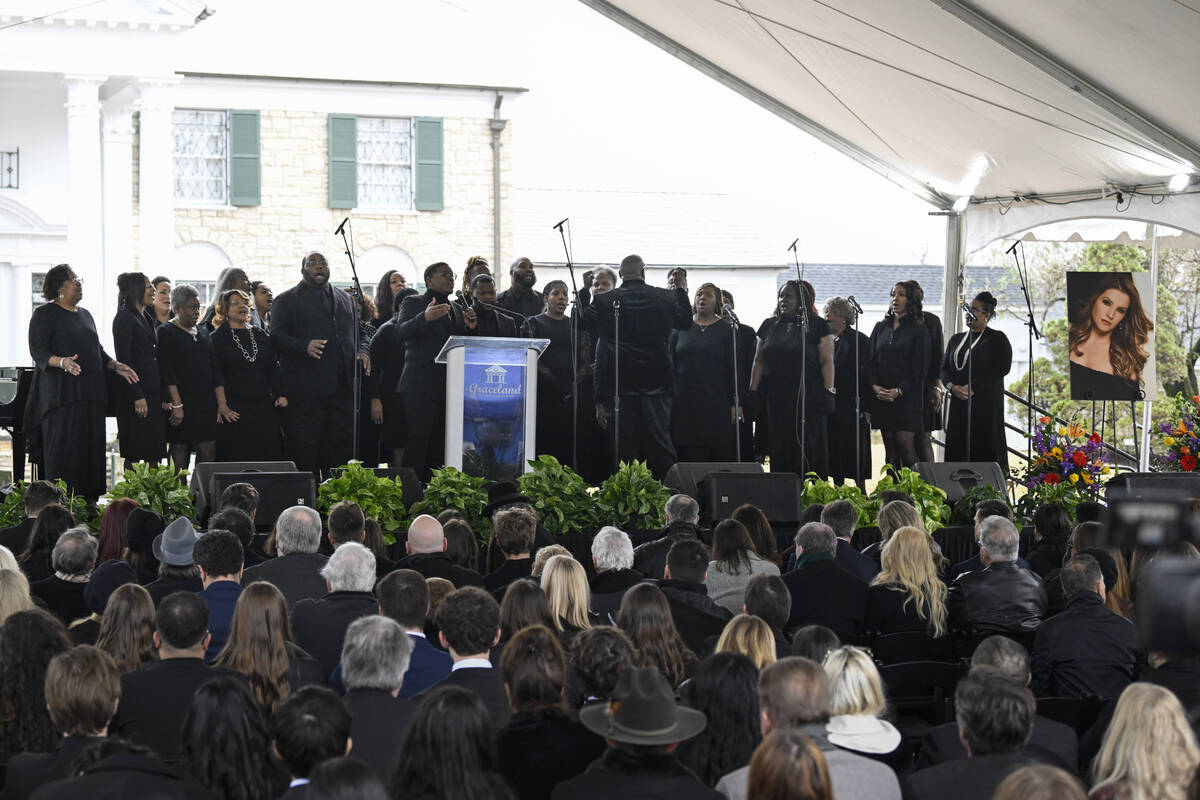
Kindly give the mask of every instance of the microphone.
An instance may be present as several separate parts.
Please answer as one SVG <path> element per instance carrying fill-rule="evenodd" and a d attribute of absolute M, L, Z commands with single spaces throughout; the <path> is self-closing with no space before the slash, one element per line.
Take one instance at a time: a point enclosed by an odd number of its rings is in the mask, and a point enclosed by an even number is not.
<path fill-rule="evenodd" d="M 798 236 L 791 244 L 788 248 L 789 251 L 795 251 L 798 243 Z"/>
<path fill-rule="evenodd" d="M 861 315 L 863 313 L 863 309 L 859 303 L 858 303 L 853 295 L 851 295 L 846 298 L 856 313 Z"/>
<path fill-rule="evenodd" d="M 722 303 L 721 306 L 722 314 L 728 317 L 730 320 L 736 324 L 740 324 L 739 320 L 734 312 L 733 308 L 726 303 Z"/>
<path fill-rule="evenodd" d="M 977 320 L 977 316 L 975 312 L 971 308 L 971 307 L 964 303 L 961 307 L 968 321 L 973 323 Z"/>
<path fill-rule="evenodd" d="M 334 233 L 334 235 L 341 235 L 345 226 L 349 220 L 349 217 L 345 217 Z"/>
<path fill-rule="evenodd" d="M 1021 240 L 1016 240 L 1005 252 L 1006 255 L 1012 253 L 1017 247 L 1020 241 Z"/>
<path fill-rule="evenodd" d="M 565 218 L 556 224 L 552 226 L 552 229 L 561 230 L 562 226 L 569 220 L 569 217 Z"/>
<path fill-rule="evenodd" d="M 467 299 L 462 290 L 461 289 L 456 291 L 455 296 L 457 299 L 458 304 L 465 308 L 469 307 L 470 303 Z"/>
<path fill-rule="evenodd" d="M 478 298 L 474 298 L 474 305 L 479 305 L 505 315 L 516 320 L 520 325 L 524 325 L 526 319 L 521 315 L 504 308 L 484 301 Z M 457 293 L 462 296 L 461 290 Z"/>

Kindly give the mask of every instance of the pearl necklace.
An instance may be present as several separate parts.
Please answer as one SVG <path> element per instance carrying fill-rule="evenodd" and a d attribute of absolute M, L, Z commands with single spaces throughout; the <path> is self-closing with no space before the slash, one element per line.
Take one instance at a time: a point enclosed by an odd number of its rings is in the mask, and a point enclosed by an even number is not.
<path fill-rule="evenodd" d="M 230 328 L 231 337 L 235 345 L 245 360 L 252 363 L 256 361 L 259 352 L 259 348 L 254 334 L 253 327 L 249 326 L 245 329 L 248 333 L 251 345 L 251 351 L 249 354 L 239 340 L 236 329 Z"/>

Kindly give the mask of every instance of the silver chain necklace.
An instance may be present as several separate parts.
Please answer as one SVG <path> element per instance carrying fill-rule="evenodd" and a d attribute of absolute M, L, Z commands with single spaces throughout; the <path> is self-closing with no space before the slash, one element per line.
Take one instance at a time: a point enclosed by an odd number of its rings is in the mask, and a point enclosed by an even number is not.
<path fill-rule="evenodd" d="M 251 351 L 249 354 L 241 343 L 238 337 L 236 329 L 231 328 L 230 330 L 233 342 L 245 360 L 252 363 L 256 361 L 259 351 L 253 328 L 248 326 L 246 329 L 248 333 L 251 345 Z"/>

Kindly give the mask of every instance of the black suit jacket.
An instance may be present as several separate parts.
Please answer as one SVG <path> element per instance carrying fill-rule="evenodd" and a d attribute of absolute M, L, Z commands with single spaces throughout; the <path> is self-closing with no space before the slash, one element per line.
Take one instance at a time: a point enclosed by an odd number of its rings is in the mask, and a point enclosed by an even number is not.
<path fill-rule="evenodd" d="M 432 553 L 412 554 L 394 563 L 394 569 L 409 569 L 417 572 L 426 578 L 437 577 L 449 580 L 457 589 L 466 586 L 484 586 L 484 577 L 474 570 L 454 564 L 444 552 Z"/>
<path fill-rule="evenodd" d="M 436 320 L 426 321 L 424 314 L 435 295 L 427 290 L 425 294 L 405 297 L 396 316 L 396 323 L 404 349 L 404 364 L 399 384 L 401 393 L 438 397 L 443 397 L 445 393 L 445 364 L 437 364 L 433 361 L 449 337 L 453 335 L 468 335 L 474 332 L 466 328 L 461 306 L 451 302 L 451 313 Z M 445 302 L 445 298 L 438 296 L 438 303 Z"/>
<path fill-rule="evenodd" d="M 389 692 L 373 689 L 351 689 L 345 696 L 345 702 L 352 716 L 351 736 L 353 743 L 352 756 L 365 762 L 385 781 L 391 776 L 401 741 L 415 711 L 416 705 L 411 699 L 393 697 Z"/>
<path fill-rule="evenodd" d="M 16 525 L 0 529 L 0 544 L 6 547 L 16 556 L 20 556 L 27 546 L 34 522 L 33 518 L 28 517 Z"/>
<path fill-rule="evenodd" d="M 950 761 L 913 773 L 901 781 L 903 797 L 909 800 L 961 800 L 965 798 L 990 798 L 1004 778 L 1020 767 L 1033 763 L 1024 753 L 981 756 Z"/>
<path fill-rule="evenodd" d="M 703 653 L 706 640 L 712 636 L 719 636 L 727 623 L 733 616 L 728 610 L 712 601 L 704 584 L 665 579 L 657 582 L 667 599 L 676 629 L 684 643 L 697 655 Z"/>
<path fill-rule="evenodd" d="M 459 686 L 475 692 L 483 701 L 495 730 L 499 729 L 507 724 L 511 716 L 511 709 L 497 669 L 479 667 L 454 670 L 446 677 L 419 695 L 417 700 L 440 686 Z"/>
<path fill-rule="evenodd" d="M 365 376 L 364 385 L 367 397 L 371 399 L 380 399 L 395 392 L 404 367 L 404 350 L 397 324 L 397 318 L 393 317 L 382 324 L 376 331 L 369 344 L 369 352 L 372 366 L 371 375 Z"/>
<path fill-rule="evenodd" d="M 315 399 L 335 393 L 338 389 L 340 374 L 352 381 L 354 371 L 356 322 L 353 302 L 347 292 L 332 286 L 319 288 L 303 281 L 276 296 L 272 304 L 270 318 L 271 341 L 276 351 L 288 397 Z M 311 358 L 307 351 L 309 340 L 324 338 L 327 342 L 320 359 Z"/>
<path fill-rule="evenodd" d="M 1134 625 L 1128 620 L 1107 609 L 1096 592 L 1084 591 L 1071 597 L 1064 612 L 1048 619 L 1038 628 L 1031 657 L 1031 689 L 1036 696 L 1113 698 L 1118 696 L 1129 683 L 1137 679 L 1142 660 Z"/>
<path fill-rule="evenodd" d="M 82 797 L 91 800 L 131 800 L 135 798 L 174 798 L 178 800 L 218 800 L 219 796 L 201 786 L 186 781 L 175 771 L 154 757 L 131 754 L 122 754 L 109 757 L 93 767 L 82 776 L 56 781 L 43 787 L 33 795 L 38 800 L 77 800 Z"/>
<path fill-rule="evenodd" d="M 361 617 L 378 613 L 379 608 L 377 599 L 369 592 L 335 591 L 328 594 L 320 600 L 306 599 L 299 602 L 291 609 L 290 617 L 296 643 L 319 663 L 325 676 L 330 676 L 339 662 L 346 631 L 351 623 Z"/>
<path fill-rule="evenodd" d="M 62 739 L 57 750 L 53 753 L 24 753 L 13 756 L 8 762 L 4 787 L 4 796 L 6 800 L 26 800 L 41 786 L 71 776 L 71 765 L 89 743 L 102 740 L 97 737 L 70 736 Z"/>
<path fill-rule="evenodd" d="M 48 610 L 62 620 L 65 625 L 69 625 L 76 620 L 91 614 L 82 597 L 87 582 L 73 582 L 64 580 L 52 574 L 51 576 L 31 584 L 30 591 L 31 595 L 42 600 Z"/>
<path fill-rule="evenodd" d="M 1062 723 L 1039 716 L 1034 719 L 1031 737 L 1022 754 L 1030 760 L 1062 768 L 1073 775 L 1077 772 L 1078 748 L 1078 738 L 1073 728 Z M 929 729 L 922 738 L 916 764 L 918 770 L 949 761 L 967 758 L 967 752 L 960 739 L 957 723 L 951 722 Z"/>
<path fill-rule="evenodd" d="M 863 633 L 868 589 L 865 583 L 839 566 L 831 558 L 807 562 L 798 569 L 784 575 L 783 580 L 791 593 L 792 607 L 787 626 L 787 630 L 810 624 L 824 625 L 834 631 L 842 639 L 859 636 Z"/>
<path fill-rule="evenodd" d="M 118 381 L 123 400 L 130 404 L 139 399 L 146 399 L 148 395 L 161 396 L 161 379 L 157 357 L 157 328 L 142 314 L 130 309 L 119 309 L 113 317 L 113 334 L 116 359 L 130 366 L 138 373 L 138 382 L 130 384 L 123 380 Z M 156 409 L 151 409 L 150 413 L 155 413 Z"/>
<path fill-rule="evenodd" d="M 830 424 L 853 429 L 855 422 L 855 342 L 848 330 L 835 343 L 834 356 L 836 397 L 834 411 L 829 417 Z M 868 409 L 868 398 L 873 398 L 865 367 L 869 355 L 870 341 L 868 336 L 857 330 L 858 350 L 858 385 L 861 411 Z M 853 443 L 847 441 L 846 445 L 853 451 Z"/>
<path fill-rule="evenodd" d="M 880 571 L 880 564 L 871 558 L 861 554 L 850 542 L 837 538 L 837 552 L 834 560 L 840 567 L 853 574 L 868 585 Z"/>
<path fill-rule="evenodd" d="M 242 582 L 245 587 L 256 581 L 264 581 L 274 585 L 280 590 L 291 609 L 300 600 L 322 598 L 328 591 L 328 587 L 320 572 L 327 561 L 327 557 L 316 553 L 297 553 L 272 558 L 254 567 L 245 569 Z"/>

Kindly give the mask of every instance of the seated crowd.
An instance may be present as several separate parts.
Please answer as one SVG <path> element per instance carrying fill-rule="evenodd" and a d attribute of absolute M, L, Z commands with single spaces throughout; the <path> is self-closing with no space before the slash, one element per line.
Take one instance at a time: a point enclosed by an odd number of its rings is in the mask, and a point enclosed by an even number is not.
<path fill-rule="evenodd" d="M 1075 526 L 1060 507 L 1039 508 L 1025 555 L 1008 505 L 986 500 L 976 508 L 974 556 L 952 565 L 908 497 L 894 495 L 879 512 L 878 543 L 855 547 L 857 510 L 845 500 L 809 510 L 785 551 L 760 510 L 745 505 L 709 530 L 701 529 L 697 501 L 677 494 L 666 503 L 666 529 L 638 546 L 618 527 L 601 528 L 584 552 L 573 552 L 546 534 L 525 497 L 500 492 L 488 508 L 492 532 L 484 548 L 457 511 L 416 518 L 390 549 L 356 503 L 338 502 L 325 517 L 302 505 L 283 510 L 263 542 L 255 531 L 258 495 L 249 483 L 228 487 L 202 533 L 185 517 L 168 522 L 132 503 L 97 536 L 75 524 L 50 485 L 37 481 L 26 490 L 27 523 L 0 532 L 0 783 L 7 799 L 153 796 L 245 800 L 363 798 L 728 798 L 1022 798 L 1200 798 L 1195 716 L 1200 712 L 1200 657 L 1143 650 L 1132 625 L 1138 573 L 1157 552 L 1125 553 L 1106 544 L 1103 508 L 1081 507 Z"/>

